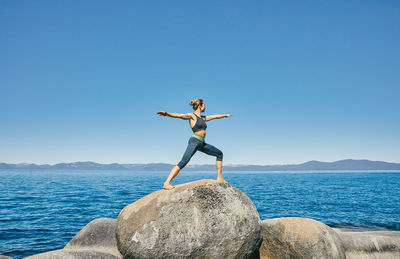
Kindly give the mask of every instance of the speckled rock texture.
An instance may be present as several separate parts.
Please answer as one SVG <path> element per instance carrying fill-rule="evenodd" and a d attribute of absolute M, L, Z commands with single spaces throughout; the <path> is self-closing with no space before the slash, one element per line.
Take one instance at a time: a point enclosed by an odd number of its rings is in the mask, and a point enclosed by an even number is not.
<path fill-rule="evenodd" d="M 116 219 L 106 218 L 99 218 L 93 220 L 89 223 L 79 232 L 75 236 L 64 248 L 34 255 L 25 258 L 34 259 L 46 258 L 51 259 L 81 259 L 85 258 L 102 259 L 122 259 L 122 256 L 119 252 L 116 245 L 115 233 Z"/>
<path fill-rule="evenodd" d="M 125 259 L 134 258 L 239 258 L 259 258 L 259 250 L 262 240 L 262 233 L 260 217 L 254 204 L 245 194 L 228 183 L 220 183 L 215 180 L 206 179 L 178 185 L 172 190 L 161 189 L 146 196 L 125 207 L 118 216 L 115 231 L 118 249 Z"/>
<path fill-rule="evenodd" d="M 321 222 L 309 218 L 289 217 L 281 218 L 263 220 L 262 223 L 263 241 L 260 250 L 260 258 L 271 259 L 311 259 L 346 258 L 343 246 L 340 238 L 337 232 Z"/>
<path fill-rule="evenodd" d="M 123 257 L 118 257 L 114 255 L 104 251 L 85 248 L 81 248 L 83 249 L 63 249 L 55 250 L 31 256 L 26 257 L 24 258 L 31 259 L 120 259 Z"/>
<path fill-rule="evenodd" d="M 343 231 L 339 229 L 335 229 L 338 233 L 342 240 L 344 247 L 347 259 L 400 259 L 400 231 L 368 231 L 364 232 L 354 231 Z"/>

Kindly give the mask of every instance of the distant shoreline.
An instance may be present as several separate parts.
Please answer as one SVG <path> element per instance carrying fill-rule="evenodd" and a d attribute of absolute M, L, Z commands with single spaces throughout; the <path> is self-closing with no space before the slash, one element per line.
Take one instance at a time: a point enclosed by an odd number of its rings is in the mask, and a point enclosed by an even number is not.
<path fill-rule="evenodd" d="M 319 171 L 400 171 L 400 163 L 395 163 L 380 161 L 374 161 L 363 159 L 360 160 L 348 159 L 331 162 L 323 162 L 314 160 L 299 164 L 273 165 L 235 165 L 233 164 L 223 165 L 223 171 L 250 171 L 254 172 L 258 171 L 269 172 L 302 171 L 300 172 Z M 117 163 L 105 164 L 96 163 L 96 162 L 87 161 L 85 162 L 60 163 L 52 165 L 47 164 L 21 163 L 16 164 L 4 163 L 0 163 L 0 169 L 53 169 L 90 170 L 113 170 L 146 171 L 160 171 L 171 170 L 175 164 L 159 163 L 135 164 L 121 164 Z M 183 169 L 186 171 L 215 171 L 215 164 L 189 164 Z"/>
<path fill-rule="evenodd" d="M 287 170 L 277 171 L 263 170 L 265 171 L 259 170 L 254 171 L 248 170 L 223 170 L 224 172 L 229 173 L 237 174 L 244 173 L 253 173 L 257 174 L 268 173 L 294 173 L 292 174 L 299 173 L 344 173 L 342 174 L 351 173 L 400 173 L 400 170 Z M 3 171 L 11 171 L 9 170 L 16 171 L 34 170 L 49 171 L 83 171 L 113 171 L 130 172 L 134 173 L 139 172 L 147 172 L 151 173 L 151 172 L 155 173 L 160 172 L 168 172 L 171 170 L 145 170 L 125 169 L 121 170 L 111 169 L 82 169 L 60 168 L 4 168 L 0 168 L 0 172 Z M 209 170 L 203 170 L 197 169 L 195 170 L 184 170 L 188 173 L 205 172 L 209 172 L 211 173 L 215 171 Z"/>

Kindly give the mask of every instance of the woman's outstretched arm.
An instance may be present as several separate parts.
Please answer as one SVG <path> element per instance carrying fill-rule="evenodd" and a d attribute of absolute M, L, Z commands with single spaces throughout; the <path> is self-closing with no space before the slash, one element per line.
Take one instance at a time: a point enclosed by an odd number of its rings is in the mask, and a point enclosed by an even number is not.
<path fill-rule="evenodd" d="M 156 113 L 162 116 L 167 116 L 175 118 L 179 118 L 184 120 L 188 120 L 188 119 L 192 118 L 190 113 L 183 114 L 179 113 L 171 113 L 164 111 L 160 111 Z"/>
<path fill-rule="evenodd" d="M 214 119 L 218 119 L 226 117 L 232 117 L 232 115 L 230 114 L 217 114 L 215 115 L 210 115 L 205 117 L 205 121 L 209 121 Z"/>

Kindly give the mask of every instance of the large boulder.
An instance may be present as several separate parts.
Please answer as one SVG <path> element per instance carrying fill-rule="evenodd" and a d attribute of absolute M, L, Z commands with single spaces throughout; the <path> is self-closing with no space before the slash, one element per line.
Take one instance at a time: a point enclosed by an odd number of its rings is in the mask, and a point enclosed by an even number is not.
<path fill-rule="evenodd" d="M 377 258 L 384 259 L 396 259 L 400 258 L 400 231 L 368 231 L 364 232 L 354 231 L 343 231 L 343 230 L 334 228 L 338 233 L 342 240 L 347 259 L 373 259 Z"/>
<path fill-rule="evenodd" d="M 254 204 L 245 194 L 228 183 L 222 183 L 209 179 L 177 185 L 171 190 L 158 190 L 126 206 L 118 215 L 116 229 L 117 246 L 124 258 L 255 258 L 259 257 L 258 250 L 262 241 L 262 233 L 260 217 Z"/>
<path fill-rule="evenodd" d="M 271 259 L 284 259 L 288 258 L 295 259 L 306 259 L 335 258 L 346 258 L 343 246 L 340 238 L 337 232 L 321 222 L 309 218 L 289 217 L 281 218 L 262 220 L 263 242 L 260 248 L 260 258 Z"/>
<path fill-rule="evenodd" d="M 89 223 L 69 241 L 67 245 L 62 249 L 54 250 L 30 256 L 25 258 L 34 259 L 76 259 L 92 258 L 101 259 L 122 259 L 122 256 L 119 252 L 116 245 L 115 233 L 116 219 L 106 218 L 99 218 L 93 220 Z"/>

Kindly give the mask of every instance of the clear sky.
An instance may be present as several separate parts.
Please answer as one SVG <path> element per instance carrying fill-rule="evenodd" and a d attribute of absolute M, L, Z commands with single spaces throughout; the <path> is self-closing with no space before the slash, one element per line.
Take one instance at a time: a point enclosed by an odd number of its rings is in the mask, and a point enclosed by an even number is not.
<path fill-rule="evenodd" d="M 156 115 L 157 111 L 184 113 L 194 112 L 188 102 L 199 97 L 205 100 L 206 110 L 202 115 L 233 114 L 230 118 L 217 119 L 208 122 L 206 141 L 224 152 L 224 164 L 281 164 L 302 163 L 310 160 L 333 161 L 350 158 L 400 162 L 400 1 L 127 1 L 26 1 L 0 0 L 0 163 L 50 163 L 89 161 L 104 163 L 179 163 L 192 133 L 188 121 Z M 189 164 L 212 164 L 215 158 L 197 151 Z"/>

